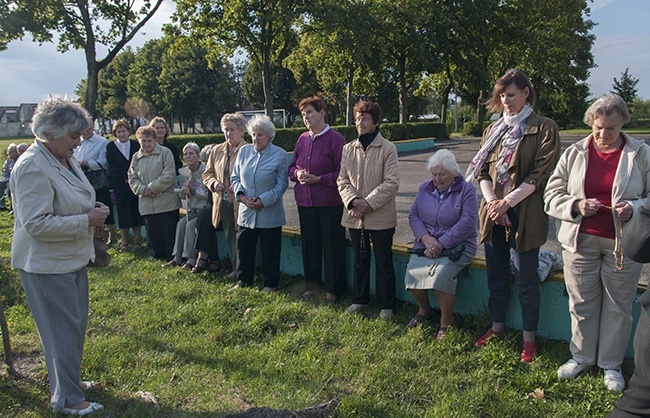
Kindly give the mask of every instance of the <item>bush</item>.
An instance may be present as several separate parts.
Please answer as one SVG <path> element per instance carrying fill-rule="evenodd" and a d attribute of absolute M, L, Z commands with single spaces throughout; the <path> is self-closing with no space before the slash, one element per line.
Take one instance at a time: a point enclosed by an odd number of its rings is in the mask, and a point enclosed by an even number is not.
<path fill-rule="evenodd" d="M 407 124 L 393 123 L 383 123 L 380 128 L 383 136 L 392 141 L 425 138 L 433 138 L 444 139 L 448 138 L 446 127 L 441 123 L 420 122 Z M 175 144 L 180 151 L 187 142 L 196 142 L 200 148 L 209 144 L 224 142 L 225 138 L 222 133 L 216 133 L 212 134 L 190 134 L 172 135 L 168 139 Z M 299 128 L 293 128 L 277 129 L 273 143 L 287 151 L 292 151 L 298 138 L 305 130 L 302 126 Z M 349 142 L 358 138 L 355 126 L 334 126 L 333 128 L 342 134 L 346 139 Z M 245 133 L 245 139 L 250 142 L 250 137 Z"/>
<path fill-rule="evenodd" d="M 468 121 L 463 124 L 463 126 L 462 130 L 463 134 L 471 136 L 481 136 L 482 134 L 480 127 L 478 122 L 474 121 Z"/>

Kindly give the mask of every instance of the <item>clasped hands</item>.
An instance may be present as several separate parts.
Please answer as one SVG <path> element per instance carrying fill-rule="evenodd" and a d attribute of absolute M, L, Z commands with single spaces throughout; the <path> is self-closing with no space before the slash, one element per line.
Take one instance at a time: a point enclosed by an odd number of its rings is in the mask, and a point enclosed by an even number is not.
<path fill-rule="evenodd" d="M 503 199 L 495 199 L 487 203 L 487 211 L 488 215 L 493 222 L 497 225 L 506 226 L 511 226 L 510 220 L 506 212 L 511 208 L 507 201 Z"/>
<path fill-rule="evenodd" d="M 240 195 L 238 200 L 248 208 L 251 209 L 258 211 L 265 207 L 263 203 L 259 197 L 249 197 L 244 195 Z"/>
<path fill-rule="evenodd" d="M 352 202 L 353 208 L 349 210 L 350 216 L 361 219 L 368 213 L 372 212 L 373 210 L 372 208 L 366 200 L 361 198 L 355 198 Z"/>
<path fill-rule="evenodd" d="M 91 227 L 99 227 L 103 225 L 105 220 L 109 214 L 109 207 L 104 204 L 100 202 L 95 202 L 94 208 L 90 210 L 87 215 L 88 217 L 88 225 Z"/>
<path fill-rule="evenodd" d="M 595 215 L 601 207 L 607 208 L 609 207 L 604 207 L 598 199 L 594 198 L 586 198 L 574 202 L 573 207 L 573 212 L 582 214 L 583 217 L 589 217 Z M 627 202 L 619 202 L 612 206 L 619 220 L 623 221 L 627 221 L 632 217 L 633 211 L 632 205 Z"/>
<path fill-rule="evenodd" d="M 315 184 L 320 182 L 320 176 L 316 176 L 307 172 L 307 171 L 303 169 L 299 169 L 295 171 L 296 179 L 303 185 L 310 185 Z"/>
<path fill-rule="evenodd" d="M 426 234 L 420 238 L 421 243 L 425 245 L 425 249 L 424 253 L 426 257 L 431 258 L 439 258 L 440 254 L 444 248 L 442 244 L 434 237 L 428 234 Z"/>

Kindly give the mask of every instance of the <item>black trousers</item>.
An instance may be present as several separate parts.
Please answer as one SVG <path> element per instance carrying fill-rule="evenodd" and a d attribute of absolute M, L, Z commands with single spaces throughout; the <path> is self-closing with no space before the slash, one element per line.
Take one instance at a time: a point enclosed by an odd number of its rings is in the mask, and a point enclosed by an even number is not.
<path fill-rule="evenodd" d="M 176 226 L 179 220 L 179 211 L 177 210 L 161 213 L 142 216 L 145 222 L 149 245 L 154 249 L 154 258 L 167 261 L 171 260 L 175 239 Z"/>
<path fill-rule="evenodd" d="M 254 276 L 257 243 L 259 238 L 262 254 L 262 263 L 264 275 L 264 287 L 278 288 L 280 277 L 280 266 L 282 227 L 263 229 L 265 228 L 256 228 L 252 229 L 243 227 L 240 224 L 237 234 L 237 266 L 235 271 L 237 279 L 248 286 L 252 285 Z"/>
<path fill-rule="evenodd" d="M 377 304 L 380 309 L 392 309 L 395 301 L 396 282 L 393 264 L 392 244 L 395 228 L 383 230 L 365 230 L 363 234 L 361 229 L 349 229 L 352 242 L 354 255 L 354 280 L 352 292 L 352 302 L 356 304 L 368 304 L 370 299 L 370 241 L 372 241 L 374 251 L 376 276 L 375 285 Z"/>
<path fill-rule="evenodd" d="M 345 229 L 340 222 L 343 211 L 343 204 L 335 206 L 321 207 L 306 207 L 298 206 L 301 233 L 302 255 L 305 276 L 308 288 L 313 287 L 320 282 L 324 266 L 324 278 L 326 291 L 338 295 L 342 294 L 345 289 Z"/>
<path fill-rule="evenodd" d="M 96 191 L 96 200 L 108 206 L 109 210 L 109 214 L 104 223 L 106 225 L 115 225 L 115 221 L 113 212 L 114 210 L 114 206 L 111 199 L 110 190 L 103 190 L 101 191 Z"/>
<path fill-rule="evenodd" d="M 214 262 L 218 262 L 219 260 L 218 243 L 216 235 L 216 231 L 212 223 L 212 206 L 208 206 L 208 207 L 201 209 L 198 213 L 196 224 L 197 233 L 196 235 L 195 248 L 200 251 L 205 252 L 208 254 L 209 261 Z"/>
<path fill-rule="evenodd" d="M 650 308 L 650 292 L 646 291 L 638 300 L 641 305 L 641 311 L 634 338 L 634 358 L 635 368 L 632 376 L 628 384 L 628 388 L 624 391 L 623 396 L 615 406 L 614 410 L 606 418 L 633 418 L 650 417 L 650 316 L 648 312 Z"/>
<path fill-rule="evenodd" d="M 505 226 L 493 226 L 491 241 L 485 241 L 485 251 L 488 280 L 488 288 L 490 293 L 488 305 L 492 322 L 504 322 L 507 309 L 510 291 L 511 276 L 510 263 L 510 248 L 516 249 L 515 236 L 518 226 L 518 221 L 514 211 L 509 210 L 508 215 L 512 224 L 508 242 L 506 239 Z M 539 248 L 533 248 L 527 252 L 514 252 L 515 282 L 519 291 L 519 298 L 522 315 L 523 330 L 533 332 L 537 330 L 540 303 L 539 280 L 537 275 Z"/>

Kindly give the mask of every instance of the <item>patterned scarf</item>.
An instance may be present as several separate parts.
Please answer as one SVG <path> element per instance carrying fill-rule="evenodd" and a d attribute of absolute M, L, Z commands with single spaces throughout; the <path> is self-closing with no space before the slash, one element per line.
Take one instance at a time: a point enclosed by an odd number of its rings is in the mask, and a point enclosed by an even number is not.
<path fill-rule="evenodd" d="M 531 106 L 527 103 L 517 115 L 509 115 L 504 111 L 503 115 L 491 128 L 486 141 L 470 163 L 465 175 L 465 180 L 471 182 L 473 178 L 478 177 L 488 155 L 501 138 L 503 138 L 501 151 L 497 163 L 497 182 L 504 184 L 508 177 L 508 169 L 512 155 L 518 143 L 523 136 L 527 120 L 532 112 Z"/>

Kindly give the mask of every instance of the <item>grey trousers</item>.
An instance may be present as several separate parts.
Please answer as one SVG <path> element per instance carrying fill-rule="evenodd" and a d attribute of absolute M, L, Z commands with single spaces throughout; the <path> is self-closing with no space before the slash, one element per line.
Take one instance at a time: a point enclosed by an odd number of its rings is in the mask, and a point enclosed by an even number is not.
<path fill-rule="evenodd" d="M 233 203 L 222 199 L 220 206 L 220 218 L 229 249 L 229 255 L 231 260 L 233 272 L 235 270 L 237 261 L 237 251 L 236 240 L 237 228 L 238 228 L 233 209 Z"/>
<path fill-rule="evenodd" d="M 56 409 L 75 405 L 84 401 L 85 397 L 80 387 L 80 371 L 88 312 L 88 277 L 85 267 L 78 271 L 66 274 L 39 274 L 29 273 L 23 270 L 19 271 L 26 297 L 40 336 L 47 368 L 51 397 L 51 406 Z"/>
<path fill-rule="evenodd" d="M 577 254 L 563 250 L 565 283 L 569 297 L 569 306 L 571 317 L 572 338 L 570 348 L 574 360 L 581 364 L 590 365 L 596 364 L 603 369 L 618 369 L 623 361 L 630 337 L 632 325 L 632 309 L 642 265 L 626 258 L 624 260 L 624 269 L 620 271 L 615 268 L 613 252 L 615 243 L 613 239 L 603 238 L 592 235 L 580 233 L 578 239 Z"/>
<path fill-rule="evenodd" d="M 197 258 L 197 250 L 195 249 L 196 233 L 196 224 L 198 213 L 197 209 L 187 212 L 186 216 L 181 218 L 176 225 L 175 242 L 172 255 L 176 257 L 195 259 Z"/>

